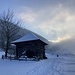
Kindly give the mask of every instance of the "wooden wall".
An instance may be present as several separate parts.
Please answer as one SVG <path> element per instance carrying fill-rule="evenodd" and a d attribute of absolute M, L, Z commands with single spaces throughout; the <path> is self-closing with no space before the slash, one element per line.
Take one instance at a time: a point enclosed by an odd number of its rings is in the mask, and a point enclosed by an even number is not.
<path fill-rule="evenodd" d="M 45 56 L 45 46 L 46 44 L 39 40 L 35 40 L 37 41 L 30 41 L 18 43 L 16 45 L 16 56 L 18 57 L 19 56 L 20 57 L 24 51 L 29 50 L 34 51 L 35 52 L 35 56 L 41 56 L 39 57 L 44 56 Z"/>

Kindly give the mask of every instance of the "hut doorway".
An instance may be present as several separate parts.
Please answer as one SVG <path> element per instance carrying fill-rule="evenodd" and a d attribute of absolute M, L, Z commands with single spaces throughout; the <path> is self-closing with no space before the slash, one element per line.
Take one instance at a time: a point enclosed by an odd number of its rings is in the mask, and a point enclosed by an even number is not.
<path fill-rule="evenodd" d="M 35 52 L 31 50 L 27 50 L 26 52 L 26 56 L 29 58 L 33 58 L 35 56 Z"/>

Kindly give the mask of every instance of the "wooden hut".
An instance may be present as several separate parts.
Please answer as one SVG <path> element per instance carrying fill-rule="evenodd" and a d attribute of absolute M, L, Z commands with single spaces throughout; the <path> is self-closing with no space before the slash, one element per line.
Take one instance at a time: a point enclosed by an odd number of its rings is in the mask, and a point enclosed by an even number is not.
<path fill-rule="evenodd" d="M 48 44 L 43 41 L 37 36 L 33 33 L 29 33 L 27 34 L 21 38 L 14 41 L 12 43 L 16 45 L 16 57 L 18 57 L 18 58 L 22 56 L 25 56 L 33 58 L 35 56 L 41 58 L 39 59 L 44 59 L 46 57 L 45 54 L 45 45 L 46 45 Z"/>

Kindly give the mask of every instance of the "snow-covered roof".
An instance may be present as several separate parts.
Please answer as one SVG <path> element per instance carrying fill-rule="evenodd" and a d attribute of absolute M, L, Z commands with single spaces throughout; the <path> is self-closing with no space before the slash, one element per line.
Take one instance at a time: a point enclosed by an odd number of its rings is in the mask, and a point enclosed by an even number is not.
<path fill-rule="evenodd" d="M 12 42 L 13 43 L 23 42 L 28 41 L 37 40 L 41 40 L 37 35 L 31 32 L 30 32 L 24 36 L 23 37 Z M 42 41 L 44 42 L 43 39 Z"/>

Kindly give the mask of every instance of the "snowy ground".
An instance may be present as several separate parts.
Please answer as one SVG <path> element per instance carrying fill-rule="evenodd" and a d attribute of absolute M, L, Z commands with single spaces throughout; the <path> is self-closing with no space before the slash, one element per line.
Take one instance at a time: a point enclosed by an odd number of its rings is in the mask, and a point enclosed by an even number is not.
<path fill-rule="evenodd" d="M 49 59 L 37 61 L 25 61 L 11 60 L 13 61 L 7 60 L 6 59 L 4 60 L 0 59 L 0 75 L 75 75 L 75 57 L 73 56 L 62 56 L 56 57 L 56 55 L 47 54 L 48 58 Z M 4 54 L 2 53 L 4 52 L 0 52 L 0 55 Z"/>

